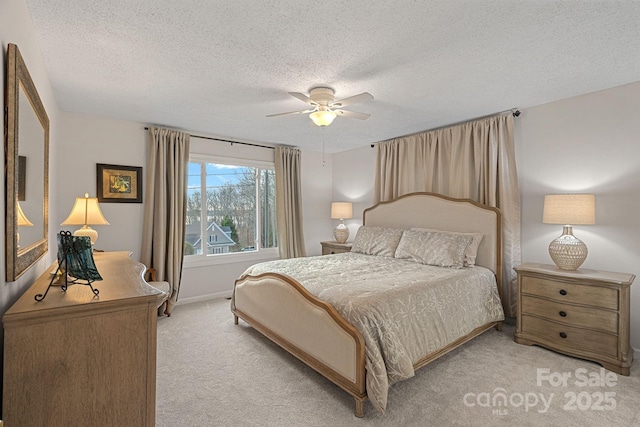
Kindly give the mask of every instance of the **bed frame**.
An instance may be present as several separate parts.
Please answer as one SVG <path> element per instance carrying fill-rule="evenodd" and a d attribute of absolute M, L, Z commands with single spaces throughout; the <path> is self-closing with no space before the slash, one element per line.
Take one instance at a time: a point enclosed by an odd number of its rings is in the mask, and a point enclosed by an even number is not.
<path fill-rule="evenodd" d="M 232 309 L 235 325 L 240 317 L 254 328 L 331 381 L 353 396 L 356 402 L 355 413 L 357 417 L 364 417 L 364 404 L 367 397 L 365 383 L 365 344 L 361 333 L 340 315 L 334 307 L 310 294 L 301 284 L 291 277 L 275 273 L 267 273 L 257 276 L 242 276 L 235 282 Z M 490 269 L 495 273 L 501 300 L 501 219 L 499 209 L 485 206 L 468 199 L 456 199 L 432 193 L 411 193 L 388 202 L 382 202 L 364 211 L 363 224 L 370 226 L 404 228 L 419 227 L 464 232 L 481 232 L 484 236 L 479 248 L 476 264 Z M 494 322 L 481 326 L 442 348 L 423 357 L 414 364 L 415 369 L 422 367 L 484 332 L 494 326 L 501 331 L 501 322 Z"/>

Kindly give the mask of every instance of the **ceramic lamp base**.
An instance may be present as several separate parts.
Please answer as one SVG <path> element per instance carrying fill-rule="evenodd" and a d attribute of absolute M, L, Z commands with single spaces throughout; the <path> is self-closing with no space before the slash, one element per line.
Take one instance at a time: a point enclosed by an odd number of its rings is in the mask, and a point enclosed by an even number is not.
<path fill-rule="evenodd" d="M 90 227 L 86 225 L 83 226 L 83 227 L 75 231 L 74 231 L 73 235 L 76 236 L 88 236 L 90 239 L 92 245 L 94 245 L 97 240 L 98 236 L 98 232 Z"/>
<path fill-rule="evenodd" d="M 334 236 L 335 240 L 339 243 L 345 243 L 350 235 L 348 227 L 341 223 L 334 230 Z"/>
<path fill-rule="evenodd" d="M 563 230 L 563 234 L 559 237 L 551 242 L 549 246 L 549 253 L 553 261 L 560 269 L 573 271 L 578 269 L 586 259 L 588 252 L 587 245 L 573 235 L 571 226 L 565 226 Z"/>

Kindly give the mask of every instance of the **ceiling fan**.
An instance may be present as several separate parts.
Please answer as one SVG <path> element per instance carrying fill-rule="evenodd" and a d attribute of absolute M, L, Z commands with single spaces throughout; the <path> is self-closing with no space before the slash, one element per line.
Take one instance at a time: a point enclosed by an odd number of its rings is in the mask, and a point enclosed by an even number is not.
<path fill-rule="evenodd" d="M 370 93 L 366 92 L 339 100 L 334 100 L 334 92 L 331 88 L 321 87 L 311 89 L 308 96 L 298 92 L 289 92 L 289 94 L 308 104 L 314 108 L 304 110 L 267 115 L 267 117 L 296 114 L 303 114 L 310 113 L 309 116 L 314 123 L 318 126 L 327 126 L 331 124 L 337 115 L 339 116 L 364 120 L 368 118 L 370 114 L 344 110 L 342 108 L 349 105 L 374 99 Z"/>

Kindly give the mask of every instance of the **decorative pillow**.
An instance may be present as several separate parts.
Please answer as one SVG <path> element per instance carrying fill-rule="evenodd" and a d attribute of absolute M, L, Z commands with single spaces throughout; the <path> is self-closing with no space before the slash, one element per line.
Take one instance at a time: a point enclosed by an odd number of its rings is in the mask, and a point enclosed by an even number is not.
<path fill-rule="evenodd" d="M 390 228 L 365 226 L 361 226 L 358 230 L 353 243 L 351 251 L 371 255 L 390 257 L 394 257 L 395 252 L 404 230 Z"/>
<path fill-rule="evenodd" d="M 410 230 L 417 231 L 447 233 L 467 235 L 471 236 L 472 240 L 468 247 L 466 248 L 464 266 L 467 267 L 473 267 L 475 264 L 478 249 L 484 235 L 480 233 L 466 233 L 447 231 L 433 229 L 423 228 L 413 228 Z"/>
<path fill-rule="evenodd" d="M 466 235 L 436 232 L 428 232 L 409 230 L 405 230 L 396 250 L 395 257 L 403 259 L 409 259 L 419 263 L 443 267 L 458 268 L 464 268 L 465 251 L 467 247 L 472 242 L 472 237 Z"/>

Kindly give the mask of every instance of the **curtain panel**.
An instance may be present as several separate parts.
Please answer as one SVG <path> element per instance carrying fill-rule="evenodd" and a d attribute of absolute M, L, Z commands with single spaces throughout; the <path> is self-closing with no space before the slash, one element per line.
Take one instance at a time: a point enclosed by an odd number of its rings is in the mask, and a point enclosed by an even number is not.
<path fill-rule="evenodd" d="M 277 216 L 277 230 L 279 253 L 281 258 L 306 257 L 303 230 L 301 176 L 301 153 L 299 149 L 286 147 L 275 147 L 276 206 Z"/>
<path fill-rule="evenodd" d="M 165 312 L 169 315 L 178 298 L 182 271 L 184 251 L 186 204 L 186 190 L 190 135 L 186 133 L 167 129 L 150 127 L 148 134 L 145 192 L 145 202 L 141 257 L 141 262 L 147 266 L 156 270 L 156 280 L 167 281 L 172 288 Z"/>
<path fill-rule="evenodd" d="M 516 275 L 513 268 L 521 262 L 520 241 L 520 200 L 515 159 L 514 138 L 514 120 L 512 114 L 503 114 L 458 125 L 415 134 L 383 142 L 376 146 L 377 153 L 374 195 L 374 203 L 395 199 L 404 194 L 424 191 L 438 193 L 452 197 L 470 199 L 486 205 L 499 208 L 502 214 L 502 241 L 503 247 L 502 268 L 502 289 L 504 310 L 507 316 L 516 316 Z"/>

